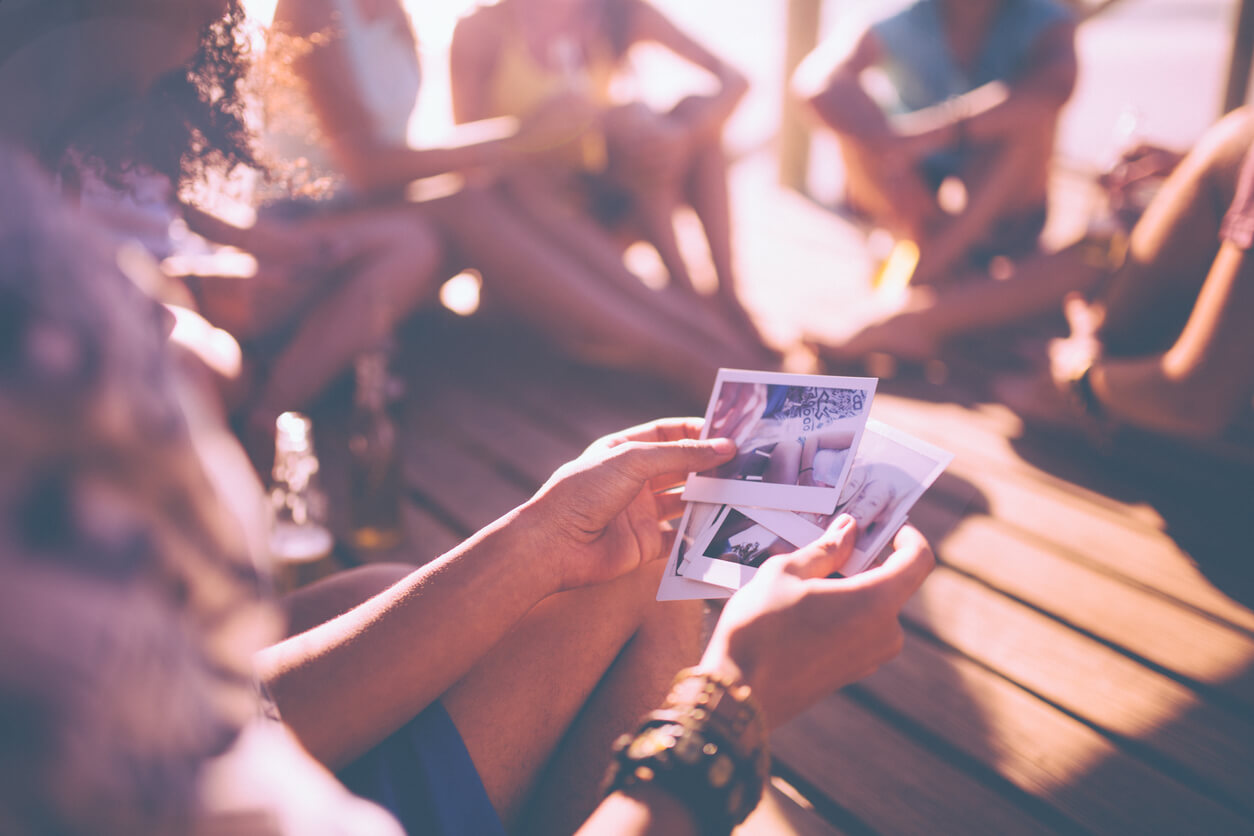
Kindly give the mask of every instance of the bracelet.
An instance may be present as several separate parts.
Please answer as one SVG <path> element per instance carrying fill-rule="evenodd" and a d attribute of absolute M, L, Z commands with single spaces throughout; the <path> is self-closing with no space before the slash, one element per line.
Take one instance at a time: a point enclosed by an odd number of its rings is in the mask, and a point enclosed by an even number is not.
<path fill-rule="evenodd" d="M 1093 390 L 1091 376 L 1093 364 L 1089 362 L 1079 373 L 1071 377 L 1068 382 L 1071 394 L 1076 403 L 1089 417 L 1100 420 L 1104 417 L 1102 406 Z"/>
<path fill-rule="evenodd" d="M 651 782 L 668 791 L 689 807 L 704 834 L 727 834 L 758 805 L 769 773 L 766 723 L 748 687 L 711 673 L 686 669 L 677 676 L 664 707 L 647 715 L 635 733 L 624 735 L 616 740 L 606 793 Z"/>

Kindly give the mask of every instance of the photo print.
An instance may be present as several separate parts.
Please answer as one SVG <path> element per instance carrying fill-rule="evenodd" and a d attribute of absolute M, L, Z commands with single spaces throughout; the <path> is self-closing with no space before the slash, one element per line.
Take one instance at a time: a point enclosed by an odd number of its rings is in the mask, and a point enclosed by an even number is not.
<path fill-rule="evenodd" d="M 682 571 L 693 546 L 713 523 L 720 511 L 720 506 L 702 503 L 688 503 L 678 527 L 677 532 L 657 594 L 657 601 L 728 598 L 734 590 L 724 585 L 716 585 L 685 577 Z"/>
<path fill-rule="evenodd" d="M 853 554 L 841 572 L 848 576 L 868 569 L 906 519 L 909 510 L 952 460 L 950 453 L 876 421 L 870 421 L 857 451 L 850 474 L 833 511 L 825 514 L 801 513 L 750 507 L 725 508 L 692 544 L 681 571 L 690 579 L 737 589 L 753 577 L 761 563 L 773 555 L 793 550 L 818 539 L 839 514 L 848 513 L 858 521 L 858 537 Z"/>
<path fill-rule="evenodd" d="M 702 437 L 728 437 L 737 443 L 738 452 L 734 459 L 715 469 L 689 476 L 683 495 L 684 500 L 724 505 L 753 506 L 821 514 L 831 513 L 838 502 L 866 423 L 877 380 L 870 378 L 795 375 L 720 369 L 708 408 Z"/>

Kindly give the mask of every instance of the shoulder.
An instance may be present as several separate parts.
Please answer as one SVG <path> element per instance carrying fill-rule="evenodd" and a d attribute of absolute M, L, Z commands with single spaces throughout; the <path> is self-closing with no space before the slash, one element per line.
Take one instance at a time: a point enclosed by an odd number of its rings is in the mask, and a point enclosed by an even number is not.
<path fill-rule="evenodd" d="M 274 28 L 292 35 L 306 36 L 324 29 L 338 15 L 339 7 L 337 0 L 277 0 L 273 20 Z"/>

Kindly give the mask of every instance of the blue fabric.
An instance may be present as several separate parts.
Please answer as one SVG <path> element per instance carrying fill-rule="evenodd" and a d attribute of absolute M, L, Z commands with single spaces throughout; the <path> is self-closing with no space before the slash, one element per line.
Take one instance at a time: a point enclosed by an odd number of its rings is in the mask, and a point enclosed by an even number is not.
<path fill-rule="evenodd" d="M 352 791 L 385 807 L 397 818 L 407 833 L 435 836 L 505 836 L 505 830 L 490 800 L 458 730 L 438 700 L 399 730 L 340 772 L 338 777 Z"/>
<path fill-rule="evenodd" d="M 1006 0 L 991 28 L 970 74 L 957 64 L 944 37 L 939 0 L 920 0 L 904 10 L 874 24 L 872 30 L 883 48 L 884 58 L 881 66 L 896 89 L 902 111 L 907 112 L 924 108 L 965 93 L 992 81 L 1012 81 L 1019 72 L 1023 60 L 1038 37 L 1048 28 L 1072 17 L 1071 11 L 1056 0 Z"/>

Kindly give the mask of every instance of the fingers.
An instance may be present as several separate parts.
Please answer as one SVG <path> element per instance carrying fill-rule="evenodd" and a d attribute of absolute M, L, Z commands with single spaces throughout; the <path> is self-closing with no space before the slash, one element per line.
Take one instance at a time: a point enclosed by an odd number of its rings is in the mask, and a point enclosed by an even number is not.
<path fill-rule="evenodd" d="M 593 444 L 594 447 L 601 445 L 612 448 L 631 441 L 652 442 L 665 442 L 699 438 L 705 420 L 697 417 L 677 417 L 660 419 L 635 426 L 610 435 Z"/>
<path fill-rule="evenodd" d="M 736 450 L 734 443 L 727 439 L 711 439 L 707 440 L 685 439 L 680 441 L 657 443 L 629 442 L 618 445 L 611 455 L 619 460 L 621 466 L 628 475 L 656 490 L 672 486 L 682 480 L 684 474 L 708 469 L 731 459 Z"/>
<path fill-rule="evenodd" d="M 935 557 L 928 542 L 919 531 L 907 524 L 897 534 L 894 541 L 894 550 L 882 565 L 869 570 L 850 580 L 876 586 L 885 590 L 893 596 L 896 601 L 903 604 L 921 585 L 935 566 Z"/>
<path fill-rule="evenodd" d="M 793 553 L 774 558 L 785 562 L 785 569 L 803 578 L 825 578 L 840 569 L 852 554 L 857 536 L 857 528 L 855 519 L 847 514 L 841 514 L 831 525 L 822 537 Z"/>

